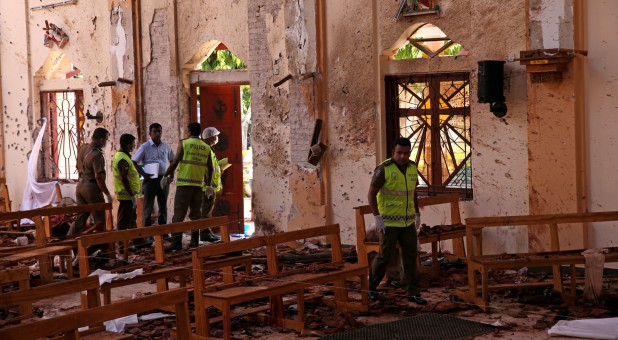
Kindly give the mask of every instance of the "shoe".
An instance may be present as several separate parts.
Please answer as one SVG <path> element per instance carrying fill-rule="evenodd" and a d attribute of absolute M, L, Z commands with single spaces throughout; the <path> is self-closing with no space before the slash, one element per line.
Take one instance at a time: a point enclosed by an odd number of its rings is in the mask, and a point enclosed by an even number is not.
<path fill-rule="evenodd" d="M 427 301 L 417 294 L 417 295 L 408 296 L 407 299 L 410 302 L 417 303 L 415 304 L 422 305 L 426 305 L 427 303 Z"/>
<path fill-rule="evenodd" d="M 371 300 L 373 301 L 378 300 L 379 294 L 378 292 L 374 291 L 369 291 L 368 295 L 370 299 Z"/>
<path fill-rule="evenodd" d="M 165 252 L 179 251 L 182 250 L 182 246 L 179 244 L 171 244 L 171 245 L 165 248 Z"/>
<path fill-rule="evenodd" d="M 213 234 L 209 234 L 211 235 L 207 235 L 204 237 L 205 236 L 200 236 L 200 241 L 209 242 L 211 243 L 216 242 L 221 240 L 220 238 Z"/>
<path fill-rule="evenodd" d="M 148 248 L 152 246 L 152 243 L 144 243 L 136 245 L 132 248 L 135 248 L 136 251 Z M 131 252 L 131 249 L 130 250 Z"/>

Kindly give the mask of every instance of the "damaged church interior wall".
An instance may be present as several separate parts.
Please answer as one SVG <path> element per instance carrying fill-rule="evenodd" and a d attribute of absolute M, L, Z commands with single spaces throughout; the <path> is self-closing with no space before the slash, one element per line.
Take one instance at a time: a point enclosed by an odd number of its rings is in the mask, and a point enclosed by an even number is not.
<path fill-rule="evenodd" d="M 327 223 L 340 223 L 343 243 L 354 244 L 356 239 L 353 207 L 365 204 L 368 186 L 374 167 L 386 157 L 384 76 L 393 75 L 454 72 L 469 72 L 474 199 L 461 202 L 462 218 L 535 213 L 612 210 L 613 171 L 618 160 L 613 156 L 611 115 L 616 68 L 610 60 L 614 47 L 604 43 L 614 33 L 589 17 L 612 12 L 618 5 L 587 4 L 587 37 L 590 53 L 587 62 L 585 111 L 587 126 L 585 133 L 575 131 L 575 119 L 582 119 L 574 97 L 578 72 L 571 64 L 561 84 L 531 84 L 525 67 L 516 62 L 506 62 L 504 88 L 509 114 L 501 119 L 492 115 L 487 104 L 477 104 L 478 60 L 503 60 L 524 50 L 539 48 L 573 48 L 577 39 L 573 6 L 580 0 L 491 1 L 441 0 L 439 14 L 391 21 L 400 1 L 260 0 L 199 1 L 179 0 L 140 0 L 141 60 L 143 75 L 143 113 L 141 128 L 135 101 L 135 83 L 99 88 L 98 83 L 119 78 L 134 79 L 136 58 L 132 15 L 136 1 L 79 1 L 75 4 L 31 12 L 37 1 L 0 2 L 1 58 L 5 170 L 14 204 L 20 202 L 26 176 L 23 171 L 40 115 L 39 91 L 43 90 L 82 87 L 85 105 L 103 111 L 103 124 L 86 119 L 86 132 L 103 125 L 113 133 L 106 151 L 108 162 L 121 133 L 133 133 L 144 141 L 147 126 L 156 121 L 164 125 L 164 139 L 176 147 L 189 121 L 189 87 L 191 81 L 215 81 L 222 76 L 193 69 L 219 41 L 249 66 L 242 76 L 250 82 L 252 94 L 252 135 L 254 174 L 252 201 L 257 228 L 266 232 L 300 229 Z M 467 56 L 392 60 L 388 53 L 405 32 L 424 23 L 432 23 L 467 50 Z M 64 80 L 43 79 L 50 50 L 42 44 L 42 30 L 45 20 L 55 23 L 69 33 L 71 40 L 61 51 L 84 73 L 84 78 Z M 545 237 L 513 228 L 503 228 L 484 236 L 486 252 L 523 251 L 529 237 Z M 323 120 L 321 141 L 329 146 L 317 167 L 306 162 L 316 119 Z M 612 242 L 609 226 L 591 226 L 590 245 Z M 427 209 L 422 218 L 426 224 L 446 223 L 448 213 L 440 209 Z M 580 195 L 591 189 L 586 200 Z M 579 236 L 566 238 L 566 245 Z M 575 151 L 585 144 L 585 152 Z"/>
<path fill-rule="evenodd" d="M 1 42 L 3 90 L 5 129 L 12 141 L 10 147 L 5 148 L 6 162 L 6 174 L 11 192 L 14 210 L 18 210 L 27 178 L 25 168 L 27 157 L 40 126 L 41 110 L 40 91 L 83 91 L 84 111 L 88 110 L 93 116 L 98 110 L 104 114 L 101 125 L 94 120 L 85 119 L 84 138 L 88 143 L 91 131 L 100 126 L 105 127 L 111 132 L 110 141 L 105 151 L 107 159 L 111 159 L 111 153 L 117 146 L 116 141 L 122 132 L 136 133 L 135 113 L 130 85 L 123 85 L 118 88 L 98 87 L 99 83 L 120 78 L 133 79 L 133 58 L 131 33 L 130 8 L 112 1 L 78 2 L 67 6 L 38 8 L 53 3 L 49 1 L 24 1 L 2 2 L 0 9 L 2 38 Z M 55 43 L 50 47 L 43 46 L 45 20 L 62 29 L 70 39 L 61 49 Z M 83 72 L 83 79 L 61 79 L 63 74 L 53 70 L 61 62 L 67 62 Z M 63 194 L 70 196 L 74 189 L 73 184 L 63 184 Z M 114 21 L 119 12 L 128 10 L 128 17 Z M 121 122 L 115 130 L 117 120 Z"/>
<path fill-rule="evenodd" d="M 489 111 L 489 105 L 477 103 L 477 72 L 479 60 L 505 60 L 509 54 L 517 54 L 526 47 L 526 13 L 522 9 L 525 1 L 496 2 L 492 1 L 440 1 L 441 14 L 415 17 L 410 21 L 401 20 L 394 24 L 386 20 L 379 21 L 384 34 L 380 42 L 380 52 L 387 50 L 409 26 L 430 23 L 440 28 L 449 38 L 463 46 L 468 55 L 454 57 L 426 58 L 403 60 L 385 60 L 387 56 L 382 57 L 381 66 L 383 74 L 412 74 L 458 72 L 468 72 L 470 77 L 470 100 L 472 144 L 472 168 L 473 200 L 460 202 L 462 220 L 468 217 L 502 215 L 519 215 L 529 213 L 528 198 L 527 167 L 528 147 L 527 136 L 526 78 L 525 69 L 516 63 L 506 63 L 504 67 L 504 93 L 508 107 L 508 115 L 500 120 Z M 527 236 L 522 228 L 500 228 L 489 232 L 483 237 L 489 241 L 484 243 L 485 251 L 489 253 L 497 251 L 521 251 Z M 448 210 L 442 208 L 430 209 L 422 215 L 421 222 L 433 225 L 448 222 Z M 396 11 L 396 6 L 390 4 L 382 10 L 377 17 L 386 17 Z M 376 85 L 384 87 L 382 75 Z M 379 105 L 384 109 L 384 104 Z"/>

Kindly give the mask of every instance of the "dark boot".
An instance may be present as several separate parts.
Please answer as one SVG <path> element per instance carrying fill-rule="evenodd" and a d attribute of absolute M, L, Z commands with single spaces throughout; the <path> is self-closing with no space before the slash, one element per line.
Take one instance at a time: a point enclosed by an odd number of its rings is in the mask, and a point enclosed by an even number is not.
<path fill-rule="evenodd" d="M 220 241 L 220 237 L 216 236 L 211 230 L 210 228 L 207 228 L 200 231 L 200 241 L 211 242 L 211 243 L 214 242 Z"/>
<path fill-rule="evenodd" d="M 182 233 L 174 233 L 171 238 L 171 244 L 167 247 L 165 248 L 165 252 L 178 251 L 182 250 Z"/>
<path fill-rule="evenodd" d="M 198 244 L 199 231 L 197 230 L 195 230 L 191 232 L 191 240 L 189 246 L 190 248 L 194 248 L 198 247 L 199 243 Z"/>

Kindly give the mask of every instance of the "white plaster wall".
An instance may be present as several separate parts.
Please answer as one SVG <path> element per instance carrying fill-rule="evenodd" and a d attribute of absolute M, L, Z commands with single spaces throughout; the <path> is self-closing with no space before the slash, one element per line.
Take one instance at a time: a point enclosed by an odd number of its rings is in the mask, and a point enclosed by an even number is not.
<path fill-rule="evenodd" d="M 609 23 L 614 23 L 618 17 L 618 2 L 610 0 L 585 1 L 586 7 L 586 40 L 589 53 L 586 59 L 586 102 L 588 151 L 589 205 L 590 211 L 613 211 L 618 210 L 618 201 L 616 197 L 618 190 L 618 153 L 615 147 L 618 143 L 618 121 L 615 116 L 618 111 L 618 66 L 615 61 L 618 48 L 615 42 L 618 35 L 618 26 Z M 589 231 L 590 247 L 618 247 L 617 223 L 593 223 Z"/>
<path fill-rule="evenodd" d="M 110 88 L 98 88 L 98 83 L 117 77 L 117 73 L 112 75 L 110 31 L 110 9 L 108 0 L 79 1 L 75 4 L 40 10 L 30 10 L 30 8 L 41 5 L 41 1 L 29 0 L 17 0 L 0 2 L 0 55 L 3 96 L 5 108 L 5 142 L 6 175 L 9 183 L 14 210 L 18 209 L 25 186 L 27 174 L 24 170 L 27 163 L 26 155 L 31 149 L 34 131 L 38 126 L 36 122 L 41 117 L 39 96 L 41 90 L 60 90 L 69 89 L 84 90 L 84 107 L 102 111 L 104 116 L 104 123 L 98 124 L 93 120 L 85 120 L 86 142 L 90 141 L 90 133 L 97 127 L 106 127 L 114 136 L 112 110 L 112 97 Z M 51 48 L 43 47 L 43 29 L 46 20 L 62 28 L 69 35 L 69 41 L 62 50 L 75 66 L 82 70 L 85 78 L 66 80 L 46 80 L 36 75 L 52 52 L 60 49 L 55 45 Z M 111 165 L 112 143 L 104 150 Z M 111 177 L 108 175 L 108 188 L 111 184 Z M 124 76 L 128 78 L 133 77 L 125 72 Z"/>
<path fill-rule="evenodd" d="M 373 32 L 374 28 L 373 13 L 374 9 L 371 1 L 362 1 L 345 0 L 335 2 L 325 1 L 326 15 L 328 78 L 329 101 L 328 106 L 328 147 L 327 155 L 329 163 L 330 191 L 331 202 L 330 211 L 333 223 L 340 223 L 342 243 L 356 244 L 355 220 L 353 208 L 366 203 L 368 184 L 375 165 L 375 153 L 374 146 L 376 135 L 377 122 L 376 100 L 377 92 L 374 85 L 376 54 Z M 378 19 L 391 21 L 389 17 Z"/>
<path fill-rule="evenodd" d="M 29 82 L 27 22 L 26 11 L 27 4 L 25 0 L 0 2 L 0 73 L 2 77 L 2 97 L 3 105 L 2 110 L 4 125 L 4 145 L 5 173 L 12 202 L 12 210 L 18 210 L 27 179 L 27 154 L 31 149 L 34 124 L 31 114 L 31 106 L 30 102 L 31 94 Z M 42 45 L 42 34 L 40 41 Z"/>

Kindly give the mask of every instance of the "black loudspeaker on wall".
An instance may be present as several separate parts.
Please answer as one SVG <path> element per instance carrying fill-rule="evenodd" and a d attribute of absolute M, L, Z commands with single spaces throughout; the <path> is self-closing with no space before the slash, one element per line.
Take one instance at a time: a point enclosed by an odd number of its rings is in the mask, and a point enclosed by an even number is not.
<path fill-rule="evenodd" d="M 505 98 L 503 93 L 504 75 L 503 66 L 506 62 L 497 60 L 484 60 L 478 62 L 478 103 L 488 103 L 505 102 Z"/>
<path fill-rule="evenodd" d="M 503 91 L 504 83 L 504 72 L 503 68 L 505 61 L 493 60 L 478 61 L 478 103 L 490 103 L 490 110 L 497 118 L 503 118 L 508 112 Z"/>

